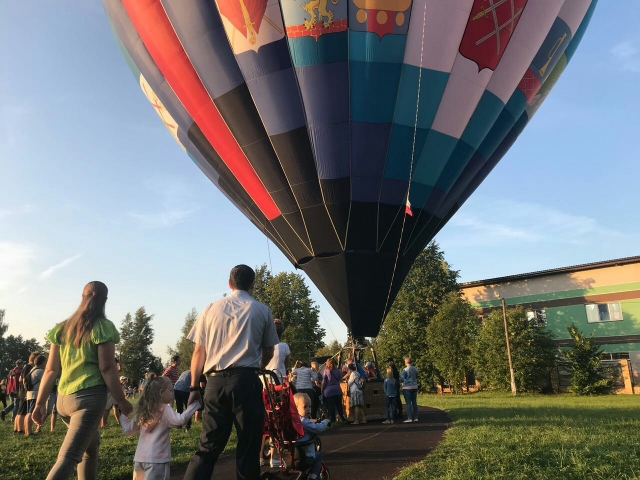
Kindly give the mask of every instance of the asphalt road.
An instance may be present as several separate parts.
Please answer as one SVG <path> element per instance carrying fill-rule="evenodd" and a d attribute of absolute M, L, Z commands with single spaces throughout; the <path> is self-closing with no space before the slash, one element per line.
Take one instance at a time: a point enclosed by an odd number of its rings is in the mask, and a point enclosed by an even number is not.
<path fill-rule="evenodd" d="M 376 480 L 386 478 L 391 479 L 405 466 L 421 460 L 436 447 L 451 422 L 444 412 L 433 408 L 419 407 L 419 422 L 409 424 L 397 423 L 390 425 L 383 425 L 381 420 L 370 421 L 363 425 L 349 425 L 339 428 L 331 429 L 322 435 L 322 449 L 324 462 L 330 472 L 332 479 L 347 480 Z M 235 479 L 235 455 L 222 456 L 216 465 L 212 479 Z M 172 471 L 171 480 L 181 480 L 185 469 Z"/>

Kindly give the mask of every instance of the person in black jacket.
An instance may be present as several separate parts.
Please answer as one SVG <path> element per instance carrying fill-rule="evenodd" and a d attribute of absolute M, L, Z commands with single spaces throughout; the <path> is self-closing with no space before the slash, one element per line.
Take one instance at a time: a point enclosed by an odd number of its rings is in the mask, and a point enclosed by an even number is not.
<path fill-rule="evenodd" d="M 394 363 L 393 358 L 389 357 L 387 360 L 387 364 L 392 370 L 394 379 L 396 380 L 396 388 L 397 392 L 396 399 L 397 414 L 396 417 L 401 419 L 403 415 L 403 411 L 400 392 L 399 372 L 397 368 Z"/>

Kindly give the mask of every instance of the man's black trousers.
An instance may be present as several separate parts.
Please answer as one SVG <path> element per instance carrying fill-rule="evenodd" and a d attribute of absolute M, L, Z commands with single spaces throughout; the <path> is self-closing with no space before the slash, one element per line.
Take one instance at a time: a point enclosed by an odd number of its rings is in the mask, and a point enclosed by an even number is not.
<path fill-rule="evenodd" d="M 259 459 L 265 414 L 262 393 L 263 386 L 255 370 L 249 370 L 229 376 L 208 376 L 204 397 L 203 429 L 198 449 L 191 459 L 184 478 L 186 480 L 210 480 L 217 460 L 227 444 L 233 425 L 236 427 L 237 437 L 236 471 L 238 480 L 258 480 L 260 475 Z"/>

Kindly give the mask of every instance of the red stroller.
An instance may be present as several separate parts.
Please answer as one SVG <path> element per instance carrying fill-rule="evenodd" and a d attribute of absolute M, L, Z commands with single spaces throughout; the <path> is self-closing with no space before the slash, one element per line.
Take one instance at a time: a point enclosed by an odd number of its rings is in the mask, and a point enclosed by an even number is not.
<path fill-rule="evenodd" d="M 301 448 L 310 444 L 315 444 L 316 451 L 320 450 L 321 443 L 319 436 L 304 442 L 296 442 L 305 434 L 294 402 L 293 393 L 287 379 L 280 383 L 278 376 L 270 371 L 262 371 L 264 387 L 263 398 L 265 409 L 265 416 L 264 435 L 269 437 L 271 445 L 280 455 L 280 466 L 278 471 L 263 472 L 260 479 L 286 480 L 305 480 L 312 465 L 306 465 L 299 460 L 305 458 Z M 329 472 L 323 462 L 319 477 L 322 480 L 330 480 Z"/>

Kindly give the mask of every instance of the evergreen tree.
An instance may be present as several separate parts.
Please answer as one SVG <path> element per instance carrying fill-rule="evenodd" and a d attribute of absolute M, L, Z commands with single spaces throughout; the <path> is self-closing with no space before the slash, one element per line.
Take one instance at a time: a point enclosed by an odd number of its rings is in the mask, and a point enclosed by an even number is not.
<path fill-rule="evenodd" d="M 323 339 L 325 332 L 319 325 L 319 309 L 311 297 L 310 291 L 302 276 L 294 273 L 282 272 L 274 276 L 267 269 L 265 264 L 256 269 L 256 285 L 253 292 L 253 297 L 270 307 L 274 318 L 278 318 L 283 321 L 284 331 L 282 340 L 289 345 L 291 352 L 290 357 L 292 362 L 298 359 L 308 360 L 323 344 Z"/>
<path fill-rule="evenodd" d="M 477 319 L 475 311 L 471 305 L 457 291 L 448 293 L 438 311 L 429 324 L 426 329 L 429 357 L 442 377 L 448 380 L 455 393 L 461 393 L 467 372 L 472 369 L 471 350 L 477 324 Z"/>
<path fill-rule="evenodd" d="M 129 312 L 123 321 L 120 331 L 121 340 L 119 346 L 120 361 L 122 368 L 122 374 L 130 379 L 136 384 L 144 375 L 148 371 L 158 374 L 162 372 L 162 361 L 151 353 L 150 346 L 153 342 L 154 336 L 154 331 L 151 325 L 152 315 L 148 315 L 144 307 L 140 307 L 136 312 L 133 319 Z"/>
<path fill-rule="evenodd" d="M 507 308 L 507 321 L 512 361 L 517 389 L 525 391 L 538 391 L 550 388 L 550 370 L 555 364 L 557 349 L 554 344 L 552 332 L 544 326 L 539 325 L 536 319 L 528 319 L 524 307 Z M 492 389 L 503 390 L 510 390 L 510 376 L 506 346 L 503 314 L 501 309 L 495 309 L 481 323 L 473 348 L 473 362 L 476 375 L 481 378 L 482 385 Z"/>
<path fill-rule="evenodd" d="M 194 343 L 187 339 L 187 337 L 196 320 L 198 315 L 196 310 L 194 307 L 186 316 L 181 332 L 182 335 L 176 344 L 175 349 L 169 348 L 169 352 L 170 356 L 179 355 L 181 360 L 179 367 L 178 367 L 181 372 L 189 369 L 194 349 Z"/>
<path fill-rule="evenodd" d="M 616 367 L 602 364 L 601 356 L 602 350 L 595 342 L 593 332 L 589 337 L 585 337 L 573 323 L 566 328 L 575 343 L 571 348 L 562 352 L 562 356 L 565 360 L 562 365 L 571 371 L 571 391 L 579 395 L 604 394 L 610 393 L 614 390 L 619 374 Z"/>
<path fill-rule="evenodd" d="M 458 290 L 457 280 L 459 276 L 458 271 L 451 270 L 444 258 L 444 253 L 435 242 L 431 242 L 416 259 L 395 300 L 382 326 L 380 333 L 374 342 L 379 358 L 393 357 L 398 366 L 403 365 L 402 358 L 407 355 L 411 356 L 419 374 L 420 389 L 432 388 L 436 373 L 427 351 L 427 338 L 426 327 L 437 312 L 446 295 L 450 292 Z"/>

